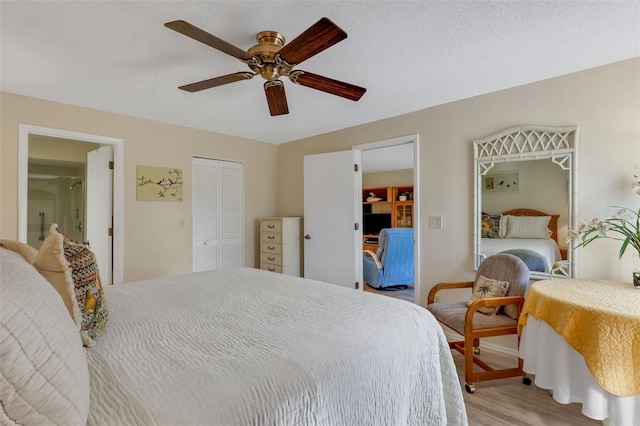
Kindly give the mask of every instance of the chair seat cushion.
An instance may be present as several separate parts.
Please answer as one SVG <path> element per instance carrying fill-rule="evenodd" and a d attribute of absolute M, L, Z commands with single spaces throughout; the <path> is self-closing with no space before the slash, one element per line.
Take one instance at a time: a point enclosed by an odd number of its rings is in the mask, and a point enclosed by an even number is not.
<path fill-rule="evenodd" d="M 466 302 L 452 302 L 450 303 L 433 303 L 428 305 L 427 308 L 435 317 L 439 321 L 461 334 L 464 334 L 464 322 L 467 309 Z M 476 330 L 498 327 L 513 326 L 517 326 L 517 321 L 506 315 L 502 314 L 498 314 L 495 316 L 490 316 L 475 312 L 473 319 L 473 329 Z"/>

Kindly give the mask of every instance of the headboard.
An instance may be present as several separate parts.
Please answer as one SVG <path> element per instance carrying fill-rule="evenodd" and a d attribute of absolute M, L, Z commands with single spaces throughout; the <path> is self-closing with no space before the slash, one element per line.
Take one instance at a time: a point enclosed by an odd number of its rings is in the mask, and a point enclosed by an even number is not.
<path fill-rule="evenodd" d="M 558 219 L 560 215 L 554 215 L 545 213 L 537 210 L 525 208 L 521 208 L 517 209 L 514 209 L 502 212 L 503 215 L 522 216 L 551 216 L 548 227 L 551 230 L 552 234 L 550 238 L 558 243 L 557 224 Z"/>

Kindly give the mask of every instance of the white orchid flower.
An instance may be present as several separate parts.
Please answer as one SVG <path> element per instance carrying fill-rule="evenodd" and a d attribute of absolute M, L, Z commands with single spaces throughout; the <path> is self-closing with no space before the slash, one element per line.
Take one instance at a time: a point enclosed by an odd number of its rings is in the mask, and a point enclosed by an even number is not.
<path fill-rule="evenodd" d="M 636 190 L 637 194 L 640 195 L 640 175 L 635 175 L 634 173 L 634 179 L 635 179 L 631 184 L 632 189 L 635 190 Z"/>
<path fill-rule="evenodd" d="M 576 247 L 584 247 L 599 238 L 606 238 L 624 242 L 619 251 L 619 258 L 623 255 L 627 248 L 630 247 L 640 255 L 640 209 L 636 212 L 635 210 L 623 207 L 617 206 L 612 208 L 611 212 L 606 219 L 595 218 L 589 221 L 583 221 L 577 230 L 569 230 L 566 238 L 567 242 L 578 240 Z M 634 180 L 631 186 L 640 196 L 640 176 L 634 175 Z"/>

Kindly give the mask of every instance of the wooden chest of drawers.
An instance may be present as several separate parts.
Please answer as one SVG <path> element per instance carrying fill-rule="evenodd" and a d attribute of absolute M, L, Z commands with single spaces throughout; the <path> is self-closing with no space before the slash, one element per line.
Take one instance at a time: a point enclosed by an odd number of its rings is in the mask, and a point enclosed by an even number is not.
<path fill-rule="evenodd" d="M 279 218 L 267 218 L 261 219 L 260 228 L 260 269 L 296 276 L 300 276 L 301 250 L 301 217 L 281 217 Z"/>

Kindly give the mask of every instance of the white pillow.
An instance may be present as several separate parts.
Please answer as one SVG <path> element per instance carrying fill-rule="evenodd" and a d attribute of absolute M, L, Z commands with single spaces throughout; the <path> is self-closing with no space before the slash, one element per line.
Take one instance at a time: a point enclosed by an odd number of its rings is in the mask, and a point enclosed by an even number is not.
<path fill-rule="evenodd" d="M 548 239 L 548 227 L 551 216 L 515 216 L 509 215 L 508 218 L 506 238 L 518 238 L 541 239 Z"/>
<path fill-rule="evenodd" d="M 56 291 L 37 270 L 16 253 L 0 248 L 0 358 L 0 398 L 2 402 L 0 417 L 3 423 L 34 424 L 85 425 L 89 410 L 89 372 L 85 353 L 77 327 L 71 318 L 60 296 Z"/>
<path fill-rule="evenodd" d="M 509 215 L 503 215 L 500 219 L 499 228 L 499 237 L 502 238 L 506 238 L 506 236 L 508 228 L 508 219 Z"/>

